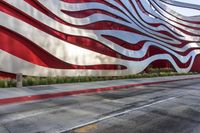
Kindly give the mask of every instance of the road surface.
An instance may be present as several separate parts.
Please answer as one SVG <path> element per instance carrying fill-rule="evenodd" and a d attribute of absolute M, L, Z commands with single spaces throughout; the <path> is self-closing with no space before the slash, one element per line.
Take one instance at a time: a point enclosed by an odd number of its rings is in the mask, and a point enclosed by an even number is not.
<path fill-rule="evenodd" d="M 58 132 L 67 133 L 65 132 L 74 133 L 82 133 L 86 132 L 93 133 L 200 133 L 200 79 L 189 80 L 146 86 L 135 87 L 127 89 L 103 92 L 102 93 L 86 94 L 45 100 L 20 103 L 4 105 L 0 106 L 0 133 L 60 133 Z"/>

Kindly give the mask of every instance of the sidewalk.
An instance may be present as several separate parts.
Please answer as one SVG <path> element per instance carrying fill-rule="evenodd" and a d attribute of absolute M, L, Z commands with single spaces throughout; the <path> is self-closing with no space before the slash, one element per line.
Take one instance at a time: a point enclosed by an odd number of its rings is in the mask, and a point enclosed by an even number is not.
<path fill-rule="evenodd" d="M 121 89 L 125 89 L 126 88 L 139 86 L 150 85 L 168 82 L 172 82 L 181 80 L 185 80 L 200 79 L 200 74 L 196 75 L 177 76 L 163 77 L 149 78 L 133 79 L 113 80 L 106 81 L 102 81 L 83 83 L 73 83 L 63 84 L 51 85 L 37 86 L 18 88 L 6 88 L 0 89 L 0 104 L 9 104 L 14 103 L 31 101 L 47 99 L 54 98 L 62 97 L 72 95 L 84 94 L 91 93 L 95 93 L 105 91 Z"/>

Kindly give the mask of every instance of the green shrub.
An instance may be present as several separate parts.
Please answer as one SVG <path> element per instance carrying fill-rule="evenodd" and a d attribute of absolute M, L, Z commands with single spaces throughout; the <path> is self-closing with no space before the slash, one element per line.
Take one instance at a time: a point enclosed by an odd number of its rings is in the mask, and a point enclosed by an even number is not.
<path fill-rule="evenodd" d="M 86 77 L 81 76 L 77 77 L 32 77 L 30 76 L 24 77 L 23 82 L 23 86 L 43 85 L 55 84 L 70 83 L 84 82 L 97 81 L 112 80 L 125 79 L 142 78 L 147 78 L 156 77 L 161 76 L 159 77 L 168 76 L 181 75 L 185 75 L 198 74 L 196 73 L 191 72 L 187 73 L 178 73 L 173 70 L 174 69 L 164 68 L 161 69 L 157 68 L 149 68 L 148 71 L 148 73 L 144 72 L 139 74 L 128 75 L 124 76 L 114 76 L 96 77 L 92 77 L 84 76 Z M 6 80 L 0 80 L 0 88 L 15 87 L 16 85 L 16 80 L 8 79 L 4 79 Z"/>
<path fill-rule="evenodd" d="M 14 80 L 10 79 L 6 79 L 4 80 L 0 80 L 0 88 L 2 88 L 15 87 L 16 86 L 16 82 Z"/>

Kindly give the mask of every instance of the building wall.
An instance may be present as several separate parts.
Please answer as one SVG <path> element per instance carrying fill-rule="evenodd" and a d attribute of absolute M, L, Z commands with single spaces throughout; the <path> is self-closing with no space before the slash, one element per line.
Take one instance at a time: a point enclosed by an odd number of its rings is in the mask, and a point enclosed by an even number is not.
<path fill-rule="evenodd" d="M 181 3 L 168 0 L 115 0 L 117 1 L 105 0 L 0 0 L 0 70 L 5 76 L 5 73 L 11 74 L 22 73 L 25 75 L 38 76 L 115 76 L 133 74 L 139 73 L 145 70 L 148 66 L 163 67 L 172 67 L 178 72 L 200 71 L 200 63 L 199 58 L 200 50 L 200 17 L 186 17 L 179 14 L 167 7 L 168 4 L 181 7 L 200 9 L 195 5 Z"/>

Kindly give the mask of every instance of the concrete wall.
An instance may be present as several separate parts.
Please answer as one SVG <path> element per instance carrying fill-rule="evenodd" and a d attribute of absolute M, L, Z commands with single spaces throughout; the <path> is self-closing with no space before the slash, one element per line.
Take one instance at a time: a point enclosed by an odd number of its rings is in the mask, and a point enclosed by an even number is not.
<path fill-rule="evenodd" d="M 95 0 L 0 0 L 0 71 L 11 74 L 22 73 L 25 75 L 41 76 L 114 76 L 141 73 L 150 65 L 158 67 L 173 67 L 179 72 L 200 71 L 199 52 L 200 54 L 200 17 L 189 17 L 183 16 L 170 9 L 168 5 L 172 5 L 187 8 L 192 8 L 199 10 L 199 6 L 168 0 L 119 0 L 115 1 Z"/>

